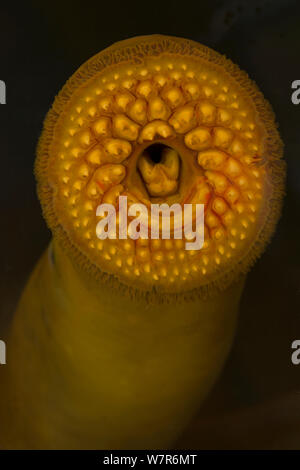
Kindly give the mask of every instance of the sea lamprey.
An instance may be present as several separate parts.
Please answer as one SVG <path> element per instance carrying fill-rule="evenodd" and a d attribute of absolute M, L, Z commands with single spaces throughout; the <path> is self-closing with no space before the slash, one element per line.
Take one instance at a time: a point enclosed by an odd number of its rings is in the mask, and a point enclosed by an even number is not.
<path fill-rule="evenodd" d="M 36 267 L 25 289 L 14 317 L 7 344 L 8 362 L 0 379 L 1 394 L 0 421 L 8 424 L 0 436 L 0 446 L 7 448 L 167 448 L 175 445 L 176 440 L 195 415 L 200 405 L 217 379 L 233 341 L 239 304 L 247 272 L 264 250 L 275 228 L 281 210 L 285 173 L 281 142 L 271 107 L 250 78 L 229 60 L 205 46 L 189 40 L 158 35 L 123 40 L 97 54 L 79 68 L 57 96 L 46 118 L 37 151 L 35 170 L 43 213 L 53 235 L 53 240 Z M 116 215 L 116 228 L 120 225 L 120 202 L 125 196 L 129 208 L 140 203 L 150 210 L 154 204 L 204 206 L 204 241 L 201 249 L 185 249 L 190 237 L 176 238 L 172 218 L 169 238 L 151 237 L 151 221 L 143 227 L 143 236 L 136 239 L 126 236 L 101 239 L 97 226 L 105 214 L 96 209 L 102 204 L 112 204 Z M 130 231 L 130 217 L 125 231 Z"/>

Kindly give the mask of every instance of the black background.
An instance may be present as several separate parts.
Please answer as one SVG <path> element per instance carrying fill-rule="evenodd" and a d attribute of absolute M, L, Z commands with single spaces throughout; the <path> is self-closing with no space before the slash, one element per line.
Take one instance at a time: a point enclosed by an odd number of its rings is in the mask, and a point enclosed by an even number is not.
<path fill-rule="evenodd" d="M 1 338 L 5 338 L 4 327 L 12 314 L 21 291 L 32 268 L 50 239 L 50 234 L 43 219 L 35 191 L 33 168 L 37 140 L 41 131 L 43 119 L 55 96 L 69 76 L 88 58 L 116 41 L 138 35 L 157 33 L 179 36 L 196 40 L 228 56 L 254 79 L 274 108 L 285 147 L 285 157 L 288 165 L 287 192 L 282 218 L 271 244 L 249 275 L 242 300 L 239 326 L 234 347 L 221 378 L 203 408 L 199 419 L 184 438 L 185 445 L 213 447 L 263 446 L 272 441 L 274 445 L 292 445 L 300 415 L 300 367 L 291 364 L 291 342 L 300 338 L 300 211 L 300 107 L 291 103 L 291 82 L 300 78 L 300 2 L 290 0 L 190 1 L 178 2 L 145 0 L 137 2 L 121 1 L 76 2 L 48 1 L 0 2 L 0 79 L 7 83 L 7 104 L 0 106 L 0 198 L 1 223 L 0 244 L 0 308 Z"/>

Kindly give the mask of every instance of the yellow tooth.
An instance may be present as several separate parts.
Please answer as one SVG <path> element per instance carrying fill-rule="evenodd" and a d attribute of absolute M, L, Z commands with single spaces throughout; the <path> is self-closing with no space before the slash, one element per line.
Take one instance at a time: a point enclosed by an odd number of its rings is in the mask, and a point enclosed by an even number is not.
<path fill-rule="evenodd" d="M 131 144 L 125 140 L 109 138 L 110 139 L 105 139 L 103 142 L 103 146 L 108 155 L 109 156 L 110 156 L 113 161 L 117 163 L 121 163 L 124 160 L 130 155 L 132 148 Z"/>
<path fill-rule="evenodd" d="M 243 128 L 243 124 L 241 120 L 237 119 L 236 119 L 232 122 L 231 126 L 234 130 L 239 131 L 241 131 Z"/>
<path fill-rule="evenodd" d="M 122 114 L 117 114 L 113 119 L 113 131 L 115 136 L 124 139 L 131 141 L 135 141 L 138 138 L 140 126 L 134 122 L 124 115 Z"/>
<path fill-rule="evenodd" d="M 98 199 L 99 195 L 101 194 L 100 189 L 99 187 L 95 181 L 91 181 L 88 185 L 86 191 L 87 197 L 93 199 Z M 102 194 L 104 192 L 103 190 Z"/>
<path fill-rule="evenodd" d="M 230 112 L 226 109 L 218 108 L 217 111 L 216 119 L 216 123 L 220 125 L 229 125 L 232 119 L 232 116 Z"/>
<path fill-rule="evenodd" d="M 162 120 L 166 120 L 170 117 L 171 112 L 167 105 L 166 104 L 161 98 L 157 96 L 150 99 L 149 102 L 148 113 L 148 117 L 149 121 L 155 120 L 157 119 Z"/>
<path fill-rule="evenodd" d="M 226 203 L 223 198 L 219 197 L 216 197 L 213 202 L 212 207 L 213 210 L 219 215 L 221 215 L 225 213 L 228 208 L 228 207 Z"/>
<path fill-rule="evenodd" d="M 150 260 L 150 252 L 149 248 L 141 247 L 140 247 L 136 249 L 136 255 L 138 260 L 143 263 L 144 262 L 146 262 Z"/>
<path fill-rule="evenodd" d="M 220 227 L 219 227 L 212 230 L 212 238 L 217 241 L 224 239 L 226 235 L 224 228 Z"/>
<path fill-rule="evenodd" d="M 197 106 L 196 110 L 199 122 L 199 123 L 208 125 L 212 125 L 215 124 L 216 118 L 216 108 L 214 105 L 207 101 L 200 101 L 198 105 Z"/>
<path fill-rule="evenodd" d="M 195 100 L 199 98 L 201 93 L 199 83 L 198 85 L 197 81 L 192 81 L 185 83 L 183 86 L 183 90 L 189 95 L 192 100 Z"/>
<path fill-rule="evenodd" d="M 98 100 L 98 107 L 100 111 L 100 112 L 109 113 L 113 112 L 113 108 L 114 100 L 112 95 L 107 95 L 109 96 L 104 96 Z"/>
<path fill-rule="evenodd" d="M 135 87 L 138 82 L 136 79 L 130 78 L 128 78 L 122 81 L 122 88 L 126 89 L 127 90 L 131 90 Z"/>
<path fill-rule="evenodd" d="M 184 106 L 176 110 L 169 120 L 169 122 L 173 127 L 177 133 L 182 134 L 186 133 L 194 127 L 196 122 L 194 114 L 194 110 L 193 106 Z"/>
<path fill-rule="evenodd" d="M 147 119 L 147 102 L 143 99 L 137 99 L 129 108 L 128 112 L 128 116 L 133 120 L 142 125 L 146 123 Z"/>
<path fill-rule="evenodd" d="M 83 179 L 84 179 L 88 178 L 89 174 L 89 166 L 85 164 L 83 164 L 79 167 L 78 176 Z"/>
<path fill-rule="evenodd" d="M 227 226 L 231 226 L 234 220 L 235 220 L 235 216 L 233 211 L 229 210 L 222 216 L 223 223 Z"/>
<path fill-rule="evenodd" d="M 98 186 L 100 194 L 104 194 L 108 189 L 115 185 L 119 184 L 124 178 L 126 174 L 125 168 L 123 165 L 113 164 L 106 164 L 96 170 L 93 176 L 93 180 Z"/>
<path fill-rule="evenodd" d="M 230 185 L 226 190 L 224 194 L 224 198 L 231 204 L 235 204 L 239 197 L 239 193 L 237 189 L 234 186 Z"/>
<path fill-rule="evenodd" d="M 170 86 L 172 87 L 167 87 L 164 91 L 163 89 L 162 96 L 163 98 L 172 109 L 177 108 L 184 103 L 184 99 L 183 95 L 181 91 L 178 87 L 174 87 Z"/>
<path fill-rule="evenodd" d="M 98 119 L 93 123 L 92 128 L 96 136 L 97 137 L 101 137 L 105 136 L 106 137 L 110 136 L 111 132 L 111 122 L 110 118 L 106 117 L 102 117 Z"/>
<path fill-rule="evenodd" d="M 226 177 L 219 172 L 211 171 L 206 171 L 205 174 L 208 180 L 214 187 L 216 192 L 220 194 L 223 194 L 229 183 Z"/>
<path fill-rule="evenodd" d="M 211 87 L 207 86 L 204 86 L 202 89 L 205 97 L 208 98 L 213 98 L 214 96 L 214 91 Z"/>
<path fill-rule="evenodd" d="M 219 127 L 215 127 L 213 130 L 213 145 L 222 149 L 227 149 L 229 146 L 234 136 L 233 137 L 233 132 L 229 129 Z"/>
<path fill-rule="evenodd" d="M 187 147 L 193 150 L 202 150 L 210 147 L 212 139 L 211 136 L 209 129 L 204 127 L 197 127 L 191 131 L 186 134 L 184 140 Z"/>
<path fill-rule="evenodd" d="M 240 163 L 235 159 L 231 157 L 229 157 L 224 167 L 224 171 L 229 177 L 234 178 L 240 175 L 242 170 L 242 167 Z"/>
<path fill-rule="evenodd" d="M 144 80 L 146 81 L 141 81 L 138 85 L 136 89 L 137 94 L 141 97 L 144 98 L 146 98 L 151 94 L 152 90 L 152 82 L 149 80 Z"/>
<path fill-rule="evenodd" d="M 232 143 L 229 149 L 230 153 L 234 156 L 235 156 L 239 157 L 243 155 L 245 150 L 242 141 L 236 138 Z"/>
<path fill-rule="evenodd" d="M 244 174 L 241 174 L 235 181 L 237 185 L 238 185 L 240 189 L 244 190 L 248 188 L 249 186 L 249 182 L 247 178 Z"/>
<path fill-rule="evenodd" d="M 118 109 L 123 112 L 126 112 L 131 104 L 133 104 L 133 103 L 135 99 L 133 95 L 131 93 L 127 92 L 119 92 L 121 93 L 117 93 L 115 97 L 116 104 Z"/>
<path fill-rule="evenodd" d="M 84 130 L 86 131 L 80 131 L 75 137 L 76 141 L 84 148 L 85 148 L 89 147 L 92 143 L 93 141 L 93 137 L 90 131 L 88 130 Z"/>
<path fill-rule="evenodd" d="M 210 211 L 208 211 L 205 218 L 205 222 L 209 228 L 214 228 L 219 226 L 220 224 L 219 218 L 212 212 Z"/>
<path fill-rule="evenodd" d="M 161 120 L 155 120 L 145 126 L 140 133 L 139 142 L 142 143 L 146 141 L 151 141 L 158 137 L 168 138 L 174 135 L 171 127 L 165 122 Z"/>
<path fill-rule="evenodd" d="M 93 165 L 99 165 L 103 163 L 105 163 L 106 155 L 104 149 L 100 146 L 98 145 L 91 149 L 86 155 L 86 157 L 87 161 Z"/>
<path fill-rule="evenodd" d="M 199 165 L 208 170 L 213 170 L 221 168 L 224 163 L 226 160 L 227 156 L 224 152 L 217 150 L 207 150 L 205 151 L 199 152 L 198 157 L 197 157 Z"/>

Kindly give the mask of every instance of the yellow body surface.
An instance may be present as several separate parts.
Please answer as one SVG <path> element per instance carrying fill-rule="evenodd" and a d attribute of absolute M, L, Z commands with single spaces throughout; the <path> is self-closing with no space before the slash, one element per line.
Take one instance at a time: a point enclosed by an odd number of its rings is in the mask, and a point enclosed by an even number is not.
<path fill-rule="evenodd" d="M 169 448 L 191 420 L 216 379 L 231 346 L 236 323 L 239 299 L 242 291 L 243 280 L 212 299 L 172 305 L 150 305 L 143 301 L 131 301 L 100 285 L 89 285 L 59 248 L 55 245 L 53 262 L 48 248 L 39 262 L 24 292 L 11 329 L 7 368 L 1 371 L 1 396 L 0 415 L 1 423 L 0 448 L 73 448 L 133 449 L 138 448 Z M 6 379 L 4 386 L 2 373 Z"/>

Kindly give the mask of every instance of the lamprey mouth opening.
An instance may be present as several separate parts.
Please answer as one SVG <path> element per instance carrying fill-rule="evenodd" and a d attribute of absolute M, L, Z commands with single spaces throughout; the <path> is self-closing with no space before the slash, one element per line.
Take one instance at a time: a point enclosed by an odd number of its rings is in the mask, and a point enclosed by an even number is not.
<path fill-rule="evenodd" d="M 208 48 L 189 40 L 156 35 L 131 39 L 118 43 L 93 57 L 78 70 L 61 91 L 46 119 L 38 150 L 36 169 L 39 194 L 46 218 L 55 236 L 59 238 L 79 264 L 99 279 L 116 280 L 135 289 L 176 294 L 195 290 L 202 293 L 224 288 L 241 273 L 246 272 L 261 253 L 274 230 L 280 211 L 285 173 L 285 166 L 281 159 L 282 146 L 271 108 L 253 82 L 229 60 Z M 117 209 L 120 195 L 127 196 L 129 205 L 139 202 L 147 206 L 158 201 L 183 204 L 204 204 L 204 244 L 201 250 L 185 250 L 185 239 L 151 239 L 150 230 L 148 239 L 98 239 L 96 233 L 97 218 L 96 210 L 99 203 L 111 203 Z"/>
<path fill-rule="evenodd" d="M 147 189 L 150 199 L 157 198 L 162 198 L 165 200 L 167 196 L 173 195 L 178 191 L 180 179 L 180 156 L 176 150 L 163 144 L 158 143 L 156 144 L 152 144 L 143 151 L 138 160 L 138 167 L 143 181 Z"/>

